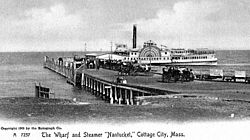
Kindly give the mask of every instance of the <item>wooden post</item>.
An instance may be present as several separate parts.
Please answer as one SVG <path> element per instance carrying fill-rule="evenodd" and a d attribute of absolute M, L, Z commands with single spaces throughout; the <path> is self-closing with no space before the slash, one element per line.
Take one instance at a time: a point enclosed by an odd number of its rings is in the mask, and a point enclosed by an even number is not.
<path fill-rule="evenodd" d="M 74 70 L 74 74 L 73 81 L 74 86 L 76 86 L 76 70 Z"/>
<path fill-rule="evenodd" d="M 103 87 L 101 82 L 99 82 L 99 88 L 100 92 L 99 90 L 99 96 L 103 97 L 102 96 L 103 92 L 103 88 L 101 87 Z"/>
<path fill-rule="evenodd" d="M 89 77 L 87 77 L 87 83 L 88 81 L 87 87 L 88 92 L 90 88 L 89 80 Z"/>
<path fill-rule="evenodd" d="M 99 81 L 95 80 L 95 84 L 96 90 L 95 88 L 96 92 L 95 91 L 96 95 L 97 97 L 98 95 L 98 82 Z"/>
<path fill-rule="evenodd" d="M 109 90 L 105 88 L 106 89 L 104 89 L 106 94 L 105 99 L 106 101 L 110 101 L 110 94 Z"/>
<path fill-rule="evenodd" d="M 130 91 L 130 104 L 133 105 L 133 92 L 131 88 Z"/>
<path fill-rule="evenodd" d="M 99 93 L 99 83 L 100 82 L 96 81 L 96 94 L 98 97 Z"/>
<path fill-rule="evenodd" d="M 99 80 L 98 82 L 98 87 L 99 93 L 98 91 L 98 96 L 102 96 L 102 84 Z"/>
<path fill-rule="evenodd" d="M 90 91 L 93 93 L 92 89 L 93 91 L 93 80 L 94 79 L 90 78 Z"/>
<path fill-rule="evenodd" d="M 106 100 L 104 99 L 106 99 L 105 94 L 105 84 L 103 82 L 102 87 L 102 99 Z"/>
<path fill-rule="evenodd" d="M 97 90 L 97 95 L 100 96 L 101 91 L 100 87 L 100 83 L 101 82 L 97 81 L 97 88 L 98 92 Z"/>
<path fill-rule="evenodd" d="M 69 73 L 69 68 L 67 67 L 66 72 L 67 78 L 71 77 L 69 75 L 70 71 Z"/>
<path fill-rule="evenodd" d="M 38 96 L 43 98 L 43 97 L 40 92 L 41 88 L 40 90 L 41 84 L 39 82 L 38 89 Z"/>
<path fill-rule="evenodd" d="M 88 82 L 87 79 L 88 81 L 86 74 L 85 77 L 85 89 L 88 90 Z"/>
<path fill-rule="evenodd" d="M 95 94 L 97 97 L 98 93 L 98 86 L 97 85 L 98 83 L 95 79 Z"/>
<path fill-rule="evenodd" d="M 86 88 L 86 78 L 84 72 L 83 74 L 83 86 L 85 90 Z"/>
<path fill-rule="evenodd" d="M 95 96 L 97 92 L 95 91 L 97 91 L 96 88 L 96 80 L 93 79 L 94 89 L 94 94 Z"/>
<path fill-rule="evenodd" d="M 91 93 L 91 80 L 88 76 L 89 82 L 89 90 Z"/>
<path fill-rule="evenodd" d="M 86 77 L 86 89 L 88 92 L 89 88 L 89 83 L 87 75 Z"/>
<path fill-rule="evenodd" d="M 136 103 L 136 105 L 140 105 L 140 103 L 138 99 L 138 98 L 137 98 Z M 140 96 L 140 92 L 137 92 L 137 97 L 138 97 Z"/>
<path fill-rule="evenodd" d="M 125 88 L 125 100 L 127 105 L 129 105 L 128 92 L 127 88 L 126 90 Z"/>
<path fill-rule="evenodd" d="M 96 82 L 93 78 L 93 92 L 95 96 L 96 94 Z"/>
<path fill-rule="evenodd" d="M 122 88 L 120 88 L 119 91 L 119 102 L 118 100 L 119 104 L 121 104 L 123 99 L 122 98 Z"/>
<path fill-rule="evenodd" d="M 87 82 L 88 82 L 87 86 L 87 90 L 90 91 L 90 81 L 88 76 L 87 78 Z"/>
<path fill-rule="evenodd" d="M 93 93 L 92 89 L 93 91 L 93 80 L 94 79 L 90 78 L 90 84 L 91 88 L 90 86 L 90 91 Z"/>
<path fill-rule="evenodd" d="M 99 97 L 102 93 L 101 88 L 102 90 L 101 86 L 101 82 L 98 81 L 98 85 L 97 83 L 98 87 L 98 95 Z"/>
<path fill-rule="evenodd" d="M 89 82 L 89 90 L 91 93 L 91 86 L 92 88 L 91 81 L 90 76 L 89 78 L 88 76 Z"/>
<path fill-rule="evenodd" d="M 81 87 L 84 87 L 84 73 L 82 71 L 81 83 Z"/>
<path fill-rule="evenodd" d="M 114 91 L 115 97 L 114 98 L 116 99 L 114 99 L 116 103 L 118 101 L 117 96 L 117 88 L 118 87 L 114 86 Z"/>
<path fill-rule="evenodd" d="M 110 104 L 113 104 L 114 102 L 112 90 L 112 86 L 111 84 L 110 93 Z"/>
<path fill-rule="evenodd" d="M 44 56 L 44 67 L 47 67 L 47 56 Z"/>
<path fill-rule="evenodd" d="M 64 76 L 67 77 L 66 70 L 66 66 L 63 66 L 63 68 Z"/>
<path fill-rule="evenodd" d="M 96 94 L 96 82 L 93 78 L 93 92 L 95 96 Z"/>
<path fill-rule="evenodd" d="M 85 76 L 85 83 L 86 81 L 85 85 L 85 89 L 88 90 L 88 78 L 86 74 Z"/>
<path fill-rule="evenodd" d="M 98 84 L 99 84 L 97 80 L 96 81 L 96 96 L 98 96 L 98 92 L 99 92 L 98 88 Z"/>

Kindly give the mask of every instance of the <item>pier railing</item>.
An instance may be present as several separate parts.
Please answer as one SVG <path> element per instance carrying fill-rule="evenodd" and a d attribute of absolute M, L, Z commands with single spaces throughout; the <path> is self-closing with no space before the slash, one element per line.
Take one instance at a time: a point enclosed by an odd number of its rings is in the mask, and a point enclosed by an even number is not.
<path fill-rule="evenodd" d="M 59 61 L 52 58 L 51 59 L 47 56 L 45 56 L 44 59 L 44 68 L 47 68 L 65 77 L 70 81 L 73 82 L 74 80 L 75 73 L 73 65 L 71 64 L 67 66 L 59 62 Z"/>
<path fill-rule="evenodd" d="M 156 95 L 149 91 L 140 89 L 138 88 L 132 87 L 128 85 L 114 82 L 107 81 L 100 78 L 83 73 L 82 83 L 82 87 L 88 91 L 92 92 L 95 96 L 98 96 L 112 104 L 114 103 L 131 105 L 136 104 L 138 105 L 142 103 L 139 99 L 139 97 L 144 96 L 152 96 Z"/>

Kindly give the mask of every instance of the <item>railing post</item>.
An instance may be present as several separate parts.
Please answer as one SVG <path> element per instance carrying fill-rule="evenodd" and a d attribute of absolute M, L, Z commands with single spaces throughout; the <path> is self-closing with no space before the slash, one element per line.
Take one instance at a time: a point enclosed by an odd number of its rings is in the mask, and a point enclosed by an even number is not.
<path fill-rule="evenodd" d="M 105 84 L 103 82 L 102 87 L 102 96 L 101 94 L 102 98 L 103 99 L 105 100 L 106 99 L 105 94 Z"/>
<path fill-rule="evenodd" d="M 110 104 L 113 104 L 114 102 L 112 90 L 112 86 L 111 84 L 110 93 Z"/>
<path fill-rule="evenodd" d="M 126 90 L 125 88 L 125 100 L 127 105 L 129 105 L 128 92 L 127 88 Z"/>
<path fill-rule="evenodd" d="M 119 91 L 119 101 L 118 101 L 120 105 L 122 102 L 122 88 L 120 88 Z"/>
<path fill-rule="evenodd" d="M 130 104 L 133 105 L 134 104 L 133 101 L 133 91 L 134 90 L 130 89 Z"/>
<path fill-rule="evenodd" d="M 116 103 L 118 101 L 117 94 L 117 88 L 118 87 L 114 86 L 114 93 L 115 97 L 114 98 L 116 99 L 114 99 Z"/>
<path fill-rule="evenodd" d="M 81 76 L 82 74 L 81 81 L 81 86 L 83 89 L 84 85 L 84 73 L 82 71 Z"/>

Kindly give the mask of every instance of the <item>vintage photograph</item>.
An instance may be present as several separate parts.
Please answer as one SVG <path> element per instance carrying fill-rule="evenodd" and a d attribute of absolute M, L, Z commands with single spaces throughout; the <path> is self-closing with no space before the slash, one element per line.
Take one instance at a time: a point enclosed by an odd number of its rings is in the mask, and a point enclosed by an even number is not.
<path fill-rule="evenodd" d="M 4 135 L 4 139 L 84 139 L 216 139 L 248 139 L 247 131 L 249 127 L 250 107 L 250 2 L 246 0 L 0 0 L 0 122 L 0 135 Z"/>

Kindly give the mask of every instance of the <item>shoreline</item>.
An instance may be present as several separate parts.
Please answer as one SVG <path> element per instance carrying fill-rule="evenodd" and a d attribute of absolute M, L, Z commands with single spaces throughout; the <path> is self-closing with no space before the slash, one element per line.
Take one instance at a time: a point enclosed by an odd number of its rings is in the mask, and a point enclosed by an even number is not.
<path fill-rule="evenodd" d="M 250 108 L 250 104 L 242 102 L 228 102 L 220 100 L 195 98 L 170 98 L 166 97 L 162 98 L 147 98 L 143 104 L 139 106 L 116 105 L 106 104 L 82 104 L 66 99 L 38 99 L 34 97 L 6 97 L 4 98 L 0 98 L 0 113 L 1 115 L 0 120 L 14 120 L 23 123 L 36 123 L 40 124 L 47 123 L 67 123 L 71 124 L 78 123 L 87 123 L 91 122 L 104 123 L 119 123 L 148 122 L 158 122 L 169 123 L 174 122 L 178 123 L 208 121 L 225 121 L 248 120 L 250 115 L 248 108 Z"/>

